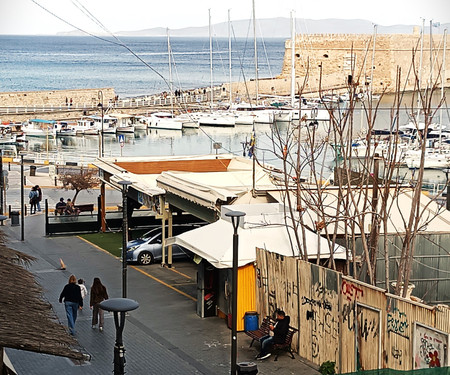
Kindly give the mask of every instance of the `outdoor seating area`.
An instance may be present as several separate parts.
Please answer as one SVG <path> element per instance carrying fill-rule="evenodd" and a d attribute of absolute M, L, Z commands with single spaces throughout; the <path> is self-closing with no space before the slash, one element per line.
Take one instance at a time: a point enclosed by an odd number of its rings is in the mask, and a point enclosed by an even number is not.
<path fill-rule="evenodd" d="M 245 331 L 245 334 L 252 338 L 251 342 L 250 347 L 252 346 L 255 340 L 260 342 L 261 338 L 265 336 L 269 335 L 270 330 L 269 326 L 275 324 L 276 322 L 272 317 L 268 316 L 263 319 L 263 320 L 259 329 L 250 331 Z M 292 341 L 294 334 L 299 331 L 289 325 L 289 329 L 285 339 L 284 343 L 277 344 L 273 344 L 272 348 L 275 354 L 275 358 L 274 361 L 277 361 L 279 355 L 282 351 L 286 351 L 290 354 L 292 359 L 295 358 L 291 348 Z"/>

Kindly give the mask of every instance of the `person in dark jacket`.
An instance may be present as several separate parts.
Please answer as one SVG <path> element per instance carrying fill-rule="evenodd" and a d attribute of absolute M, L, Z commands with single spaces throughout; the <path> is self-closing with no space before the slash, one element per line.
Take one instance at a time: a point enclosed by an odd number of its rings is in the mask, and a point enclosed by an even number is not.
<path fill-rule="evenodd" d="M 269 328 L 273 333 L 273 336 L 269 335 L 265 336 L 260 339 L 261 348 L 261 352 L 257 355 L 256 359 L 263 360 L 270 357 L 271 353 L 269 352 L 270 348 L 273 344 L 279 344 L 284 343 L 289 329 L 290 317 L 285 315 L 285 312 L 281 310 L 276 310 L 276 322 L 274 325 L 270 325 Z"/>
<path fill-rule="evenodd" d="M 82 309 L 83 305 L 83 301 L 80 287 L 78 286 L 76 277 L 74 275 L 70 275 L 68 284 L 64 288 L 60 295 L 59 300 L 60 304 L 64 301 L 67 319 L 70 333 L 73 335 L 75 334 L 75 324 L 77 317 L 77 313 L 78 309 Z"/>
<path fill-rule="evenodd" d="M 100 303 L 105 300 L 109 298 L 107 292 L 106 287 L 101 283 L 100 279 L 96 277 L 93 282 L 91 289 L 90 298 L 90 308 L 93 309 L 92 322 L 92 327 L 94 330 L 98 322 L 99 324 L 99 332 L 103 331 L 104 319 L 104 311 L 100 307 Z"/>

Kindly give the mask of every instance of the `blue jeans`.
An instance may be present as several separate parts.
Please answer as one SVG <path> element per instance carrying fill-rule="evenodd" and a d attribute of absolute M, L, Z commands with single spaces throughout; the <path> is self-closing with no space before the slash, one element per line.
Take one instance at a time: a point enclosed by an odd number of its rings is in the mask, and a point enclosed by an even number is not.
<path fill-rule="evenodd" d="M 79 307 L 79 304 L 75 302 L 66 301 L 64 302 L 65 306 L 66 314 L 70 333 L 73 335 L 75 334 L 75 324 L 77 316 L 77 312 Z"/>
<path fill-rule="evenodd" d="M 41 211 L 40 201 L 37 201 L 37 210 L 40 211 Z"/>
<path fill-rule="evenodd" d="M 261 351 L 260 355 L 263 356 L 267 354 L 269 352 L 270 348 L 273 344 L 274 337 L 273 336 L 265 335 L 267 336 L 263 336 L 260 340 L 261 347 Z"/>

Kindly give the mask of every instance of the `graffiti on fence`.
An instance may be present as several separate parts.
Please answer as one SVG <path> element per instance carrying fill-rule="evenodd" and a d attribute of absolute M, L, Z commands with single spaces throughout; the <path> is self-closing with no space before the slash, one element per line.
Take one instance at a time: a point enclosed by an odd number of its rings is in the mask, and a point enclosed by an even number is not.
<path fill-rule="evenodd" d="M 387 333 L 391 332 L 407 339 L 411 338 L 410 337 L 408 331 L 409 324 L 408 319 L 406 313 L 402 312 L 397 308 L 394 308 L 393 311 L 387 314 Z"/>
<path fill-rule="evenodd" d="M 352 303 L 347 303 L 343 305 L 342 310 L 342 321 L 344 325 L 347 324 L 347 327 L 349 331 L 350 331 L 354 330 L 355 310 L 354 312 L 355 307 L 355 303 L 354 302 Z"/>
<path fill-rule="evenodd" d="M 363 289 L 356 285 L 346 280 L 342 280 L 341 293 L 345 296 L 348 301 L 353 301 L 358 299 L 364 295 L 364 293 Z"/>
<path fill-rule="evenodd" d="M 394 346 L 392 346 L 391 351 L 392 357 L 399 362 L 399 365 L 403 364 L 402 363 L 402 350 L 397 348 Z"/>
<path fill-rule="evenodd" d="M 447 366 L 448 334 L 442 333 L 434 329 L 417 324 L 415 328 L 414 361 L 414 369 L 423 368 L 429 368 Z"/>
<path fill-rule="evenodd" d="M 359 323 L 358 327 L 359 331 L 359 335 L 366 341 L 370 338 L 374 338 L 378 336 L 378 333 L 379 323 L 375 318 L 375 317 L 370 318 L 365 316 L 364 311 L 362 308 L 358 313 L 359 317 Z"/>

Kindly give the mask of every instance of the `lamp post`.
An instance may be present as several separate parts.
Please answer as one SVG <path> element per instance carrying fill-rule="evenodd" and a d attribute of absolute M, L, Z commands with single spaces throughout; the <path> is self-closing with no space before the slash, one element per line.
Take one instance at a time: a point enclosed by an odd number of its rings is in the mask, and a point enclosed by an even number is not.
<path fill-rule="evenodd" d="M 24 241 L 24 217 L 25 213 L 24 190 L 24 182 L 25 184 L 24 177 L 24 158 L 23 160 L 24 155 L 22 153 L 21 156 L 21 204 L 21 241 Z"/>
<path fill-rule="evenodd" d="M 231 355 L 231 375 L 235 375 L 237 368 L 237 300 L 237 293 L 238 271 L 238 242 L 239 238 L 237 230 L 238 230 L 240 218 L 246 215 L 244 212 L 236 211 L 231 211 L 224 214 L 231 219 L 234 231 L 233 238 L 233 252 L 232 285 L 232 323 L 231 346 L 232 350 Z"/>
<path fill-rule="evenodd" d="M 447 168 L 443 170 L 446 176 L 447 191 L 446 196 L 446 209 L 450 211 L 450 183 L 449 178 L 450 168 Z"/>
<path fill-rule="evenodd" d="M 101 111 L 101 120 L 100 139 L 100 148 L 99 157 L 103 157 L 104 155 L 104 114 L 103 97 L 103 93 L 102 91 L 98 91 L 98 98 L 100 102 L 97 106 Z"/>
<path fill-rule="evenodd" d="M 139 307 L 139 303 L 133 300 L 125 298 L 113 298 L 100 302 L 100 309 L 113 312 L 116 331 L 116 337 L 114 349 L 114 375 L 121 375 L 125 374 L 124 368 L 126 363 L 125 356 L 125 352 L 122 335 L 124 327 L 126 312 L 134 310 Z"/>
<path fill-rule="evenodd" d="M 127 252 L 128 232 L 127 202 L 128 186 L 132 185 L 131 181 L 122 180 L 117 182 L 122 186 L 122 208 L 123 212 L 122 235 L 122 297 L 125 298 L 127 297 L 127 263 L 126 256 Z"/>

